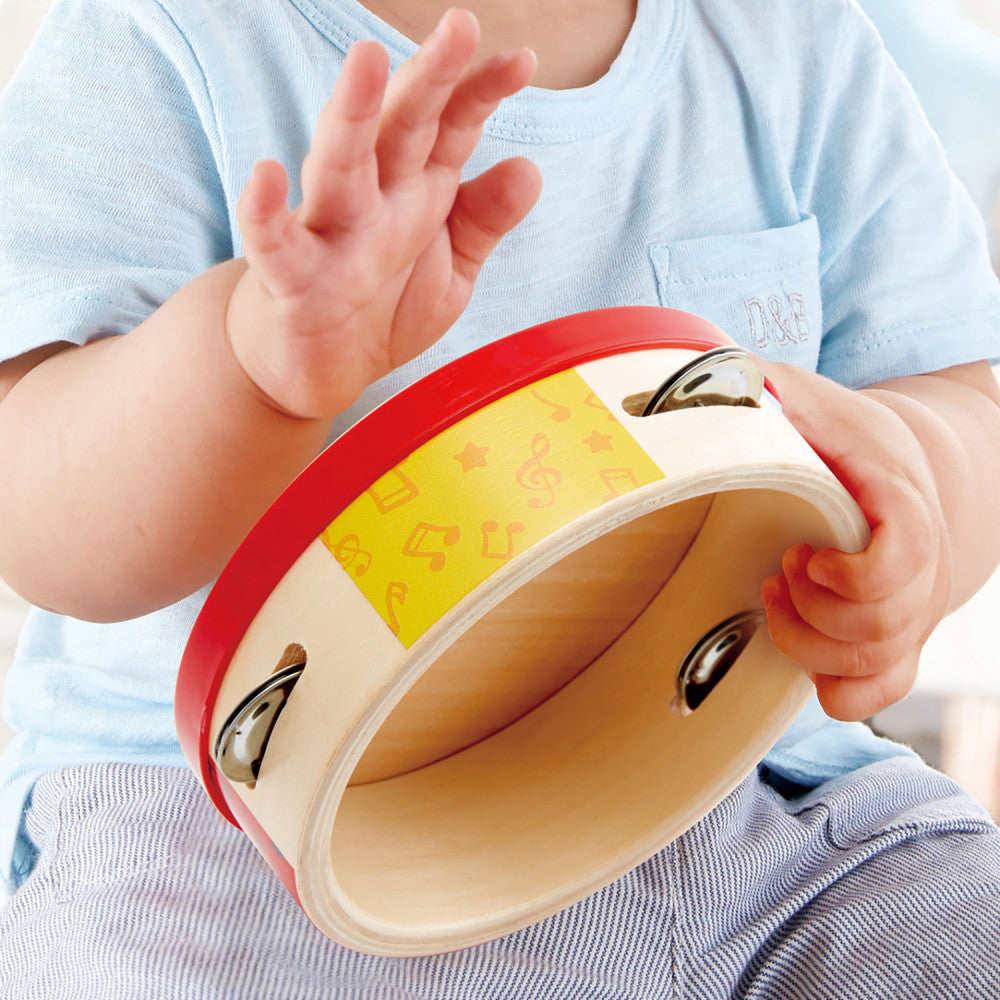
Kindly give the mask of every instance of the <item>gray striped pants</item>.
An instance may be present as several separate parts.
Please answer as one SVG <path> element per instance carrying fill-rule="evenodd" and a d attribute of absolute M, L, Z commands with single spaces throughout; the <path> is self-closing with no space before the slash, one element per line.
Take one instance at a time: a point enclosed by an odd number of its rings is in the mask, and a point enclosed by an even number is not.
<path fill-rule="evenodd" d="M 331 942 L 316 932 L 242 835 L 219 818 L 188 771 L 118 765 L 85 766 L 48 775 L 37 785 L 26 822 L 40 855 L 33 873 L 0 915 L 0 996 L 5 1000 L 349 1000 L 508 1000 L 647 1000 L 688 997 L 700 1000 L 863 998 L 1000 998 L 1000 833 L 974 801 L 946 778 L 910 759 L 874 764 L 798 798 L 786 799 L 755 774 L 680 840 L 607 888 L 548 920 L 482 947 L 430 958 L 390 959 L 356 954 Z"/>

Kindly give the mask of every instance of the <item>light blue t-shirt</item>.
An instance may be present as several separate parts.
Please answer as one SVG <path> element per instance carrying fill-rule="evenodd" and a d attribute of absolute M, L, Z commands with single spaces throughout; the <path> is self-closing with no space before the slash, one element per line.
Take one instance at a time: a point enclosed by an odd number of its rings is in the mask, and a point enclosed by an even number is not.
<path fill-rule="evenodd" d="M 962 180 L 987 223 L 994 260 L 1000 259 L 1000 148 L 995 137 L 1000 133 L 1000 36 L 975 22 L 955 0 L 861 0 L 861 5 L 878 30 L 889 52 L 911 82 L 931 123 L 942 142 L 952 167 Z"/>
<path fill-rule="evenodd" d="M 370 389 L 337 423 L 338 432 L 411 380 L 485 342 L 551 318 L 598 307 L 659 304 L 702 314 L 756 354 L 820 371 L 851 387 L 1000 354 L 1000 300 L 978 214 L 946 168 L 942 150 L 874 30 L 849 0 L 640 0 L 635 24 L 618 59 L 603 78 L 587 88 L 558 92 L 530 89 L 508 100 L 489 120 L 470 175 L 511 154 L 530 156 L 542 170 L 545 187 L 536 209 L 488 260 L 467 311 L 441 342 Z M 211 265 L 241 252 L 234 205 L 254 162 L 268 156 L 284 163 L 295 180 L 317 117 L 353 40 L 375 36 L 399 66 L 415 46 L 351 0 L 59 0 L 0 102 L 0 357 L 10 357 L 56 339 L 78 343 L 130 330 L 179 287 Z M 98 759 L 182 764 L 172 714 L 174 675 L 204 593 L 153 615 L 117 625 L 92 625 L 36 611 L 29 617 L 6 688 L 6 719 L 19 734 L 0 762 L 0 860 L 12 858 L 24 798 L 40 772 Z M 807 786 L 902 749 L 875 739 L 862 725 L 830 724 L 814 705 L 767 759 L 770 767 Z M 53 546 L 73 525 L 52 525 Z"/>

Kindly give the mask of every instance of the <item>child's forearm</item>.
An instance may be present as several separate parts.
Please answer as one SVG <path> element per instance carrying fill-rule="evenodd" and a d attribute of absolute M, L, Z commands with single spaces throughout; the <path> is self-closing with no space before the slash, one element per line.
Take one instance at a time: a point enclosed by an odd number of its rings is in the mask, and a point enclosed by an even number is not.
<path fill-rule="evenodd" d="M 290 418 L 269 405 L 233 358 L 225 330 L 226 307 L 246 267 L 236 260 L 213 269 L 180 291 L 131 334 L 64 350 L 31 369 L 0 402 L 0 575 L 30 601 L 78 617 L 103 621 L 138 616 L 185 596 L 214 578 L 257 517 L 322 446 L 330 421 Z"/>
<path fill-rule="evenodd" d="M 333 94 L 322 110 L 302 173 L 302 201 L 293 213 L 287 205 L 288 180 L 280 164 L 258 163 L 240 198 L 238 213 L 247 261 L 222 264 L 185 287 L 133 332 L 49 356 L 19 379 L 0 408 L 0 574 L 32 602 L 81 618 L 114 619 L 136 616 L 178 600 L 213 579 L 254 521 L 322 445 L 332 420 L 368 385 L 420 353 L 449 329 L 467 304 L 478 270 L 499 239 L 525 215 L 538 195 L 541 177 L 530 162 L 510 159 L 463 183 L 462 168 L 477 146 L 483 123 L 502 100 L 528 83 L 536 65 L 532 53 L 520 49 L 474 64 L 479 26 L 469 13 L 450 9 L 416 55 L 389 80 L 389 55 L 375 43 L 359 43 L 349 51 Z M 6 368 L 8 387 L 19 373 L 17 360 Z"/>

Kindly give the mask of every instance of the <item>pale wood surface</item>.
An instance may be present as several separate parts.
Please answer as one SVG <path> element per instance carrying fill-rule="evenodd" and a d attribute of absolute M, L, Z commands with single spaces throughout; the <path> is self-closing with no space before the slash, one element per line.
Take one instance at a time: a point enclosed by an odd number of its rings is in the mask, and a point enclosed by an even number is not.
<path fill-rule="evenodd" d="M 465 945 L 465 940 L 416 934 L 423 921 L 480 939 L 511 930 L 591 891 L 654 851 L 703 814 L 744 775 L 809 694 L 796 669 L 777 657 L 762 634 L 697 713 L 683 719 L 670 710 L 676 666 L 692 639 L 745 602 L 749 585 L 774 558 L 768 543 L 778 531 L 792 531 L 801 509 L 758 494 L 756 498 L 731 495 L 732 505 L 716 503 L 712 526 L 703 530 L 675 574 L 627 631 L 570 683 L 525 716 L 472 747 L 398 778 L 348 788 L 336 812 L 330 867 L 313 858 L 312 878 L 336 876 L 339 891 L 376 920 L 414 927 L 414 939 L 392 941 L 391 952 Z M 751 544 L 736 546 L 743 522 L 763 525 Z M 319 822 L 314 850 L 329 850 L 330 835 Z M 367 951 L 374 944 L 370 938 L 350 941 Z M 548 582 L 558 587 L 559 573 Z"/>
<path fill-rule="evenodd" d="M 708 498 L 697 498 L 633 520 L 562 559 L 502 601 L 451 645 L 410 691 L 379 730 L 354 772 L 352 783 L 363 783 L 397 775 L 435 761 L 493 734 L 536 707 L 584 670 L 633 622 L 671 576 L 696 536 L 711 504 Z"/>
<path fill-rule="evenodd" d="M 588 894 L 647 857 L 704 815 L 752 768 L 807 700 L 812 689 L 800 671 L 779 655 L 762 629 L 706 702 L 688 717 L 672 710 L 678 666 L 692 644 L 730 615 L 759 607 L 759 581 L 779 568 L 782 551 L 798 540 L 856 550 L 867 541 L 867 528 L 855 504 L 772 404 L 757 409 L 717 407 L 644 418 L 615 415 L 658 468 L 670 472 L 613 499 L 596 494 L 570 519 L 525 548 L 440 615 L 412 644 L 403 646 L 332 551 L 315 541 L 271 593 L 228 666 L 210 728 L 212 735 L 292 641 L 308 650 L 308 663 L 271 734 L 255 785 L 232 789 L 292 866 L 300 901 L 318 927 L 350 947 L 382 954 L 422 954 L 469 946 L 527 925 Z M 576 371 L 610 413 L 642 381 L 649 359 L 627 353 L 578 366 Z M 481 520 L 479 493 L 467 496 L 472 511 L 442 509 L 434 522 Z M 688 352 L 664 351 L 660 371 L 689 360 Z M 519 490 L 518 480 L 500 476 L 492 491 Z M 493 433 L 513 431 L 492 409 Z M 562 651 L 576 644 L 572 662 L 558 662 Z"/>

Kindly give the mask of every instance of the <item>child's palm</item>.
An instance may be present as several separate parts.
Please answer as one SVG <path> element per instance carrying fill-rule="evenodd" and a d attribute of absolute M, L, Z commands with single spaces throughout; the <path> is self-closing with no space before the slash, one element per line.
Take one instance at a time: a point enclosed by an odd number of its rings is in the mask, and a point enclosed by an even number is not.
<path fill-rule="evenodd" d="M 468 68 L 479 35 L 473 18 L 453 11 L 417 54 L 387 83 L 389 60 L 377 44 L 359 43 L 349 54 L 335 92 L 321 113 L 313 144 L 302 170 L 303 202 L 293 214 L 286 206 L 287 180 L 281 166 L 268 162 L 258 164 L 240 200 L 239 217 L 250 271 L 231 304 L 229 329 L 234 351 L 250 378 L 280 407 L 298 416 L 333 416 L 352 402 L 366 385 L 423 351 L 452 325 L 468 301 L 477 272 L 497 241 L 527 213 L 540 190 L 537 170 L 525 160 L 504 161 L 472 181 L 460 184 L 460 170 L 477 145 L 483 121 L 501 100 L 524 85 L 534 70 L 533 56 L 520 50 Z"/>

